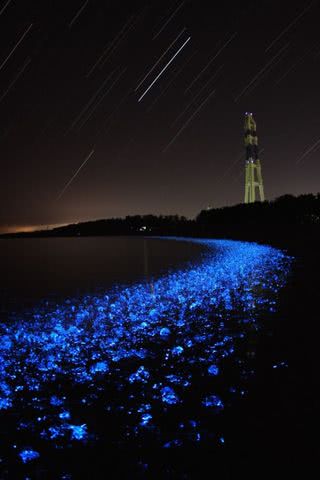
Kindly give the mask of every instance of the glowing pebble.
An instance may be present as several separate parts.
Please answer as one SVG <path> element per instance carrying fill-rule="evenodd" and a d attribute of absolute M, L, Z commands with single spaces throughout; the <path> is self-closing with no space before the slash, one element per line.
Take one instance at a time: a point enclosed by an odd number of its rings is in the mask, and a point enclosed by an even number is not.
<path fill-rule="evenodd" d="M 215 376 L 219 374 L 219 368 L 215 365 L 213 364 L 208 367 L 208 373 L 211 375 Z"/>
<path fill-rule="evenodd" d="M 40 454 L 36 451 L 32 449 L 23 449 L 19 454 L 24 464 L 25 463 L 34 460 L 40 457 Z"/>

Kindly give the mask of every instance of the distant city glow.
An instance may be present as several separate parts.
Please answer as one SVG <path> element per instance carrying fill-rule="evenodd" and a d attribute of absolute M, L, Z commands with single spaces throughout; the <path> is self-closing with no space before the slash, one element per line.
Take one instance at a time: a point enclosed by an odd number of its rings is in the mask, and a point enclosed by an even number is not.
<path fill-rule="evenodd" d="M 13 233 L 26 233 L 33 232 L 41 230 L 45 230 L 64 226 L 67 224 L 65 223 L 59 223 L 57 224 L 52 224 L 44 225 L 46 224 L 32 225 L 22 225 L 4 226 L 0 226 L 0 234 Z"/>

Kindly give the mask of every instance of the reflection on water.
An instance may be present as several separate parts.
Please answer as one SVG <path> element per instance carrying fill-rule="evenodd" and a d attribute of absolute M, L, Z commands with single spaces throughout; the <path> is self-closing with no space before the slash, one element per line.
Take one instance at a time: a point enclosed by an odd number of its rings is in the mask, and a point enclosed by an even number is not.
<path fill-rule="evenodd" d="M 104 292 L 115 284 L 128 285 L 143 279 L 146 273 L 151 277 L 157 276 L 179 265 L 184 265 L 192 259 L 198 259 L 201 255 L 202 248 L 195 244 L 174 242 L 168 247 L 169 242 L 156 239 L 146 240 L 136 237 L 72 237 L 74 238 L 0 239 L 0 263 L 1 267 L 0 284 L 0 314 L 2 318 L 8 312 L 14 313 L 18 308 L 28 309 L 41 301 L 53 303 L 70 296 L 79 296 Z"/>
<path fill-rule="evenodd" d="M 3 471 L 13 472 L 15 468 L 30 472 L 38 468 L 38 478 L 47 478 L 48 470 L 56 468 L 55 478 L 79 478 L 76 472 L 92 458 L 93 452 L 131 451 L 141 474 L 148 474 L 148 451 L 154 449 L 173 450 L 200 444 L 221 449 L 227 440 L 223 426 L 223 413 L 239 398 L 245 395 L 247 378 L 253 374 L 252 359 L 261 318 L 275 311 L 276 294 L 284 283 L 291 260 L 277 249 L 250 243 L 216 240 L 188 240 L 202 246 L 205 252 L 201 261 L 156 279 L 134 284 L 128 287 L 115 287 L 106 294 L 83 296 L 74 301 L 68 300 L 50 309 L 43 307 L 10 323 L 1 324 L 2 341 L 0 347 L 0 400 L 2 433 L 6 432 L 7 445 L 2 454 Z M 145 243 L 145 273 L 148 274 L 147 247 Z M 133 468 L 128 459 L 128 472 Z"/>

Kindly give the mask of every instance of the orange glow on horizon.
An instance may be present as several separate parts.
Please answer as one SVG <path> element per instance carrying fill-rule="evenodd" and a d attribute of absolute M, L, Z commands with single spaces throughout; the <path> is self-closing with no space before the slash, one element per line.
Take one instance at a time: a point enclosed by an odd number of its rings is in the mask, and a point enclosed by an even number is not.
<path fill-rule="evenodd" d="M 4 226 L 0 226 L 0 234 L 15 233 L 27 233 L 36 231 L 41 230 L 45 230 L 50 229 L 61 226 L 65 225 L 67 224 L 53 224 L 49 225 L 20 225 Z"/>

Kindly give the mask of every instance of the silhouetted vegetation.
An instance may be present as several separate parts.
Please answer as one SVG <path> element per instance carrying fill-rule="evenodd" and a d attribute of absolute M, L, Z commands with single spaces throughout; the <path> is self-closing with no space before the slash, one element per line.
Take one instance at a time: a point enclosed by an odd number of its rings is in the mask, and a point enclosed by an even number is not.
<path fill-rule="evenodd" d="M 94 236 L 117 235 L 179 235 L 188 233 L 191 234 L 192 229 L 194 222 L 178 215 L 163 216 L 147 215 L 142 216 L 137 215 L 135 216 L 128 216 L 124 218 L 118 218 L 104 219 L 67 225 L 48 230 L 24 233 L 3 235 L 3 237 L 40 237 L 73 236 Z"/>
<path fill-rule="evenodd" d="M 316 195 L 306 194 L 298 196 L 284 195 L 272 201 L 258 202 L 251 204 L 241 204 L 230 207 L 206 210 L 202 211 L 196 219 L 199 235 L 204 236 L 226 237 L 239 239 L 260 241 L 284 246 L 288 244 L 300 243 L 307 237 L 313 240 L 320 235 L 320 193 Z"/>
<path fill-rule="evenodd" d="M 295 242 L 301 243 L 307 237 L 314 241 L 320 238 L 320 193 L 295 196 L 287 194 L 272 201 L 258 202 L 251 204 L 239 204 L 234 206 L 203 210 L 193 221 L 182 216 L 174 215 L 166 216 L 144 215 L 128 216 L 124 218 L 115 218 L 79 223 L 36 232 L 5 235 L 2 237 L 17 237 L 91 236 L 120 235 L 187 236 L 229 238 L 259 241 L 285 246 L 288 241 L 291 245 Z"/>
<path fill-rule="evenodd" d="M 234 206 L 202 211 L 197 218 L 197 222 L 201 224 L 220 225 L 232 225 L 236 224 L 247 225 L 289 225 L 302 225 L 320 223 L 320 194 L 315 195 L 311 194 L 305 194 L 297 197 L 288 194 L 277 198 L 274 201 L 256 202 L 252 204 L 241 204 Z"/>

